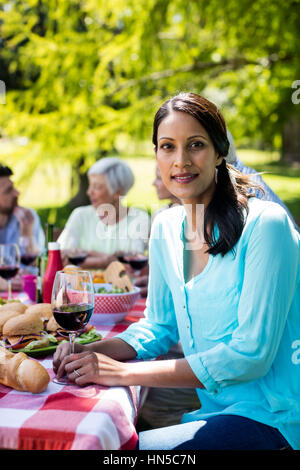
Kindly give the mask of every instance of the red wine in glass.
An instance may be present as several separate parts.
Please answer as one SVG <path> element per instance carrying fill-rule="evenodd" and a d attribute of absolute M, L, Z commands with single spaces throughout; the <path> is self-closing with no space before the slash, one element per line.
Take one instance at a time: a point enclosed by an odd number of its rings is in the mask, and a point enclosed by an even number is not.
<path fill-rule="evenodd" d="M 75 254 L 70 254 L 69 253 L 68 258 L 70 262 L 71 263 L 77 266 L 82 264 L 85 260 L 87 257 L 87 253 L 77 253 Z"/>
<path fill-rule="evenodd" d="M 93 310 L 93 305 L 83 303 L 81 304 L 68 304 L 62 305 L 58 308 L 53 309 L 53 314 L 56 321 L 63 329 L 70 331 L 77 331 L 83 328 L 88 322 L 92 314 Z"/>
<path fill-rule="evenodd" d="M 122 263 L 127 263 L 127 261 L 125 259 L 125 255 L 121 254 L 117 256 L 118 261 Z"/>
<path fill-rule="evenodd" d="M 20 266 L 13 266 L 9 265 L 5 266 L 6 265 L 1 265 L 0 268 L 0 276 L 5 279 L 7 280 L 11 279 L 18 273 L 19 267 Z"/>
<path fill-rule="evenodd" d="M 144 268 L 147 264 L 148 263 L 148 259 L 146 256 L 136 255 L 138 256 L 132 255 L 126 255 L 128 256 L 124 256 L 124 262 L 130 264 L 130 265 L 134 270 L 138 270 L 139 271 Z"/>
<path fill-rule="evenodd" d="M 94 297 L 95 299 L 93 280 L 90 272 L 81 270 L 70 272 L 59 271 L 56 273 L 52 291 L 51 304 L 54 317 L 57 323 L 68 332 L 70 349 L 70 354 L 74 353 L 75 339 L 76 331 L 81 330 L 89 321 L 94 309 Z M 57 383 L 64 384 L 68 383 L 68 378 L 60 377 L 56 377 L 52 380 Z"/>
<path fill-rule="evenodd" d="M 24 254 L 22 255 L 21 256 L 21 263 L 27 266 L 28 266 L 34 262 L 37 257 L 37 255 L 33 254 Z"/>

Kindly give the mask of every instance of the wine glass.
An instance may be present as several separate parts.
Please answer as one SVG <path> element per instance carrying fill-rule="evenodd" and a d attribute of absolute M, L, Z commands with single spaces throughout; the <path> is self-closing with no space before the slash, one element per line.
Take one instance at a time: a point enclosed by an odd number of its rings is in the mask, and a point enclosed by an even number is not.
<path fill-rule="evenodd" d="M 72 248 L 68 250 L 67 251 L 67 256 L 70 263 L 77 266 L 82 264 L 85 260 L 87 258 L 88 254 L 87 252 L 78 248 Z"/>
<path fill-rule="evenodd" d="M 32 264 L 36 259 L 40 252 L 38 245 L 37 245 L 34 237 L 32 236 L 20 236 L 18 244 L 20 249 L 21 255 L 21 263 L 26 266 L 28 266 Z"/>
<path fill-rule="evenodd" d="M 5 279 L 8 283 L 8 300 L 11 300 L 11 279 L 18 273 L 20 265 L 20 251 L 18 245 L 10 243 L 6 244 L 0 244 L 0 276 Z"/>
<path fill-rule="evenodd" d="M 142 269 L 147 266 L 148 262 L 148 241 L 143 239 L 132 239 L 130 246 L 130 252 L 123 254 L 122 259 L 123 263 L 128 263 L 134 271 L 136 276 L 140 275 Z"/>
<path fill-rule="evenodd" d="M 74 342 L 76 335 L 89 321 L 94 309 L 94 290 L 92 278 L 90 272 L 86 271 L 77 271 L 65 273 L 59 270 L 56 274 L 53 286 L 51 304 L 54 317 L 57 323 L 69 333 L 70 354 L 74 353 Z M 65 378 L 54 378 L 54 382 L 61 384 L 66 384 L 70 382 Z"/>

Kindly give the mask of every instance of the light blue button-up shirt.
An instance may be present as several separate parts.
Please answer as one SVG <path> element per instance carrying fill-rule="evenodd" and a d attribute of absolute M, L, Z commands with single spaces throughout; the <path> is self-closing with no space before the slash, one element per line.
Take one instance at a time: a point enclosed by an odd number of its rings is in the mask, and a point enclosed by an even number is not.
<path fill-rule="evenodd" d="M 18 244 L 20 236 L 20 229 L 18 220 L 16 216 L 12 214 L 9 219 L 5 227 L 0 228 L 0 243 L 2 244 L 9 243 L 13 243 Z M 44 251 L 45 245 L 45 235 L 41 225 L 39 217 L 37 213 L 32 209 L 30 209 L 34 218 L 33 232 L 33 236 L 38 247 L 40 252 Z"/>
<path fill-rule="evenodd" d="M 250 418 L 277 428 L 294 449 L 300 449 L 300 238 L 286 213 L 278 204 L 252 198 L 249 202 L 249 211 L 243 232 L 233 251 L 223 255 L 210 256 L 207 264 L 201 273 L 186 283 L 184 277 L 184 244 L 185 208 L 180 206 L 164 211 L 155 218 L 152 229 L 150 243 L 150 275 L 145 317 L 118 336 L 129 344 L 137 351 L 137 358 L 146 360 L 164 354 L 180 339 L 185 356 L 193 371 L 205 388 L 197 390 L 201 405 L 200 410 L 184 415 L 183 421 L 199 420 L 215 414 L 234 414 Z"/>

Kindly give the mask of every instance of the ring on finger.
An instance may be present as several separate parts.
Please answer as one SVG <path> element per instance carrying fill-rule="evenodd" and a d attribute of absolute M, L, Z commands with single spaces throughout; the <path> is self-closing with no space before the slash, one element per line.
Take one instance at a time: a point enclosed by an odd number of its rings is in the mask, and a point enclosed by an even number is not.
<path fill-rule="evenodd" d="M 79 378 L 81 375 L 78 371 L 79 370 L 74 369 L 73 373 L 74 372 Z"/>

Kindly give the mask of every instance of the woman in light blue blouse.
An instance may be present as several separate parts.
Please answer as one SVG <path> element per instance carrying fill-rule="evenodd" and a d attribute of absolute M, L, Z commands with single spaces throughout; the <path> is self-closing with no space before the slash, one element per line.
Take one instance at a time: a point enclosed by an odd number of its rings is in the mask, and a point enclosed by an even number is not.
<path fill-rule="evenodd" d="M 214 104 L 194 93 L 179 95 L 164 103 L 154 117 L 153 142 L 162 179 L 169 191 L 182 201 L 182 205 L 163 212 L 155 218 L 150 238 L 150 277 L 145 317 L 117 337 L 77 348 L 76 356 L 67 355 L 67 346 L 61 345 L 55 353 L 53 367 L 59 376 L 67 373 L 69 378 L 81 386 L 91 382 L 107 385 L 141 385 L 155 387 L 195 387 L 202 407 L 184 416 L 182 424 L 140 433 L 140 449 L 300 449 L 300 244 L 299 235 L 285 212 L 278 204 L 250 197 L 250 180 L 225 162 L 229 146 L 224 119 Z M 150 361 L 168 351 L 180 338 L 185 358 Z M 138 362 L 123 362 L 135 358 L 142 360 Z"/>

